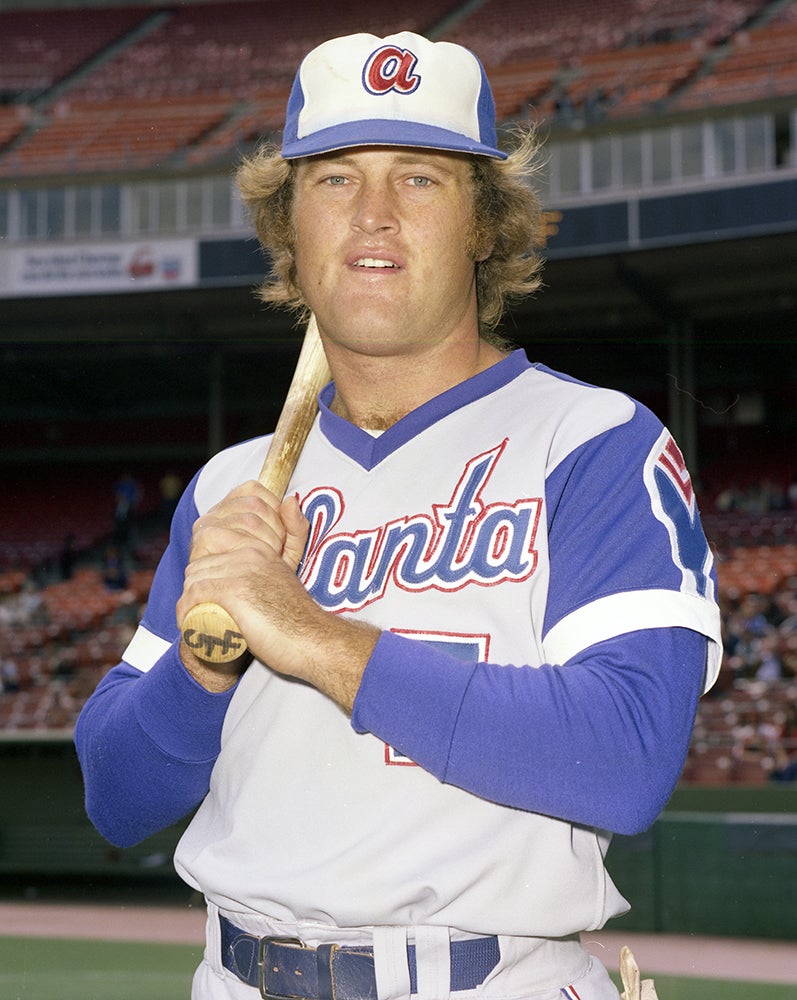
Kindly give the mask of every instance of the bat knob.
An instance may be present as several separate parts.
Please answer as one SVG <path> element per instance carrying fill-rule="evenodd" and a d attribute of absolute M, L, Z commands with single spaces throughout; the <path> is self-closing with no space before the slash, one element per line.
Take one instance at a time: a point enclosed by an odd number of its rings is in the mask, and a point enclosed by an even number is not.
<path fill-rule="evenodd" d="M 216 664 L 229 663 L 239 658 L 247 650 L 247 645 L 233 618 L 219 605 L 209 602 L 204 602 L 197 605 L 188 612 L 182 624 L 182 637 L 186 645 L 198 659 L 208 663 Z"/>

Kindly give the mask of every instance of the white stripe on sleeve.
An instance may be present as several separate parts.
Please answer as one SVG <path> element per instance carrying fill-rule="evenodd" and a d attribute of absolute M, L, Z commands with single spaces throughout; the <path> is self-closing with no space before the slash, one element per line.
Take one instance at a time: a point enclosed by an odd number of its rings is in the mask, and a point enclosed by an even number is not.
<path fill-rule="evenodd" d="M 144 626 L 139 626 L 123 655 L 123 660 L 140 671 L 147 672 L 166 652 L 170 648 L 171 644 L 148 630 Z"/>
<path fill-rule="evenodd" d="M 644 591 L 623 592 L 607 596 L 577 609 L 553 626 L 544 638 L 543 646 L 546 661 L 555 664 L 562 664 L 584 649 L 594 644 L 629 632 L 652 628 L 685 627 L 707 636 L 710 641 L 705 691 L 712 686 L 718 675 L 722 653 L 719 610 L 716 605 L 696 596 L 663 589 L 652 589 Z"/>

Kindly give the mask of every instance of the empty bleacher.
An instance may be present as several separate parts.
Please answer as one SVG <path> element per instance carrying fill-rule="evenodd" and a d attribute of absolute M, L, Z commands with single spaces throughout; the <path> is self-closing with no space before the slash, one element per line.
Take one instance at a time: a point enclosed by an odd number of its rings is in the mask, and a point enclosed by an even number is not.
<path fill-rule="evenodd" d="M 34 100 L 65 79 L 143 21 L 152 12 L 144 8 L 111 7 L 86 10 L 58 9 L 0 11 L 0 94 L 7 99 Z"/>
<path fill-rule="evenodd" d="M 0 106 L 0 151 L 22 134 L 30 118 L 30 109 L 22 104 L 15 106 Z"/>
<path fill-rule="evenodd" d="M 729 43 L 727 51 L 713 62 L 710 70 L 694 82 L 693 86 L 679 95 L 673 106 L 680 110 L 693 110 L 705 107 L 731 106 L 791 96 L 797 93 L 797 64 L 794 55 L 797 44 L 797 20 L 783 18 L 764 27 L 737 32 Z"/>
<path fill-rule="evenodd" d="M 505 121 L 515 117 L 550 118 L 554 111 L 556 86 L 559 73 L 559 64 L 554 58 L 540 58 L 533 61 L 508 62 L 492 67 L 489 72 L 498 119 Z"/>
<path fill-rule="evenodd" d="M 71 103 L 55 107 L 52 113 L 28 139 L 0 162 L 0 174 L 67 173 L 89 170 L 134 170 L 160 166 L 198 142 L 204 135 L 226 119 L 227 103 L 211 97 L 202 102 L 190 98 L 171 99 L 166 103 L 157 98 L 88 104 Z"/>
<path fill-rule="evenodd" d="M 540 0 L 493 0 L 456 9 L 442 0 L 411 0 L 397 17 L 393 4 L 372 5 L 365 16 L 357 3 L 296 5 L 287 0 L 273 0 L 266 4 L 240 0 L 232 3 L 80 10 L 74 8 L 35 12 L 0 12 L 0 96 L 14 107 L 0 113 L 0 177 L 124 171 L 229 161 L 244 146 L 280 128 L 292 76 L 302 55 L 326 37 L 364 29 L 379 35 L 404 28 L 429 33 L 439 27 L 442 37 L 468 45 L 479 54 L 493 80 L 499 118 L 530 117 L 566 125 L 572 120 L 632 119 L 663 110 L 699 108 L 721 101 L 745 102 L 797 91 L 792 53 L 797 26 L 789 8 L 759 28 L 771 4 L 763 0 L 618 0 L 589 0 L 553 6 Z"/>
<path fill-rule="evenodd" d="M 166 100 L 174 97 L 212 94 L 247 101 L 255 88 L 269 82 L 290 86 L 298 63 L 304 53 L 329 36 L 365 30 L 378 34 L 405 28 L 422 31 L 437 21 L 451 6 L 442 0 L 408 0 L 398 17 L 392 4 L 373 5 L 367 13 L 351 0 L 337 4 L 314 2 L 298 5 L 288 0 L 272 0 L 268 4 L 240 1 L 236 2 L 189 5 L 169 9 L 169 14 L 150 32 L 130 45 L 88 77 L 74 90 L 74 96 L 83 100 L 159 98 Z"/>
<path fill-rule="evenodd" d="M 654 3 L 643 0 L 610 0 L 556 5 L 518 0 L 492 0 L 464 17 L 447 36 L 478 51 L 492 77 L 505 63 L 514 62 L 516 75 L 522 76 L 523 64 L 532 80 L 541 65 L 553 61 L 556 66 L 548 73 L 551 84 L 550 100 L 533 106 L 539 117 L 550 118 L 561 110 L 564 120 L 582 109 L 606 117 L 632 118 L 656 110 L 698 74 L 711 48 L 722 43 L 766 6 L 758 0 L 743 2 L 686 3 L 675 0 Z M 515 114 L 527 103 L 522 100 L 513 108 L 506 101 L 500 110 L 507 115 Z"/>
<path fill-rule="evenodd" d="M 123 470 L 107 464 L 92 463 L 84 465 L 54 466 L 48 471 L 41 467 L 24 468 L 10 464 L 3 467 L 6 486 L 0 516 L 0 571 L 12 571 L 38 575 L 56 569 L 59 556 L 67 536 L 71 536 L 74 550 L 79 554 L 99 547 L 109 540 L 113 530 L 114 500 L 114 484 Z M 137 513 L 142 520 L 153 517 L 160 503 L 159 479 L 164 470 L 157 466 L 136 469 L 136 476 L 141 486 L 141 499 Z"/>
<path fill-rule="evenodd" d="M 464 16 L 447 34 L 448 39 L 475 49 L 488 68 L 521 59 L 530 63 L 539 58 L 555 58 L 559 64 L 565 64 L 574 57 L 589 52 L 596 52 L 622 47 L 626 38 L 629 19 L 639 5 L 638 0 L 580 0 L 566 4 L 551 4 L 536 0 L 490 0 Z"/>

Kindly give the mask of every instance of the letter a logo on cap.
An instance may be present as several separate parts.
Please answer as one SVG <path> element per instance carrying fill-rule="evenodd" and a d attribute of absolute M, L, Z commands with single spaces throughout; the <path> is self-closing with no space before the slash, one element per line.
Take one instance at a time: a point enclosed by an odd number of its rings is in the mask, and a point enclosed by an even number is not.
<path fill-rule="evenodd" d="M 385 94 L 392 90 L 402 94 L 409 94 L 415 91 L 421 82 L 421 77 L 413 72 L 418 59 L 410 50 L 388 45 L 378 49 L 368 57 L 363 70 L 363 85 L 369 92 L 375 95 Z"/>

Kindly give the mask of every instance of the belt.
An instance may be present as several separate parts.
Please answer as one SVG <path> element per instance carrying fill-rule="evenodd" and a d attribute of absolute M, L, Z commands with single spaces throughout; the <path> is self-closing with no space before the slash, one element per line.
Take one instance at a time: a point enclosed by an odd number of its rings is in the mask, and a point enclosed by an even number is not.
<path fill-rule="evenodd" d="M 306 947 L 297 939 L 256 936 L 240 929 L 220 915 L 222 965 L 248 985 L 259 990 L 261 997 L 267 1000 L 377 1000 L 376 981 L 373 948 L 332 944 L 311 948 Z M 460 941 L 450 943 L 452 991 L 476 989 L 500 960 L 500 952 L 497 936 Z M 415 946 L 410 944 L 407 949 L 412 994 L 417 992 L 417 974 Z"/>

